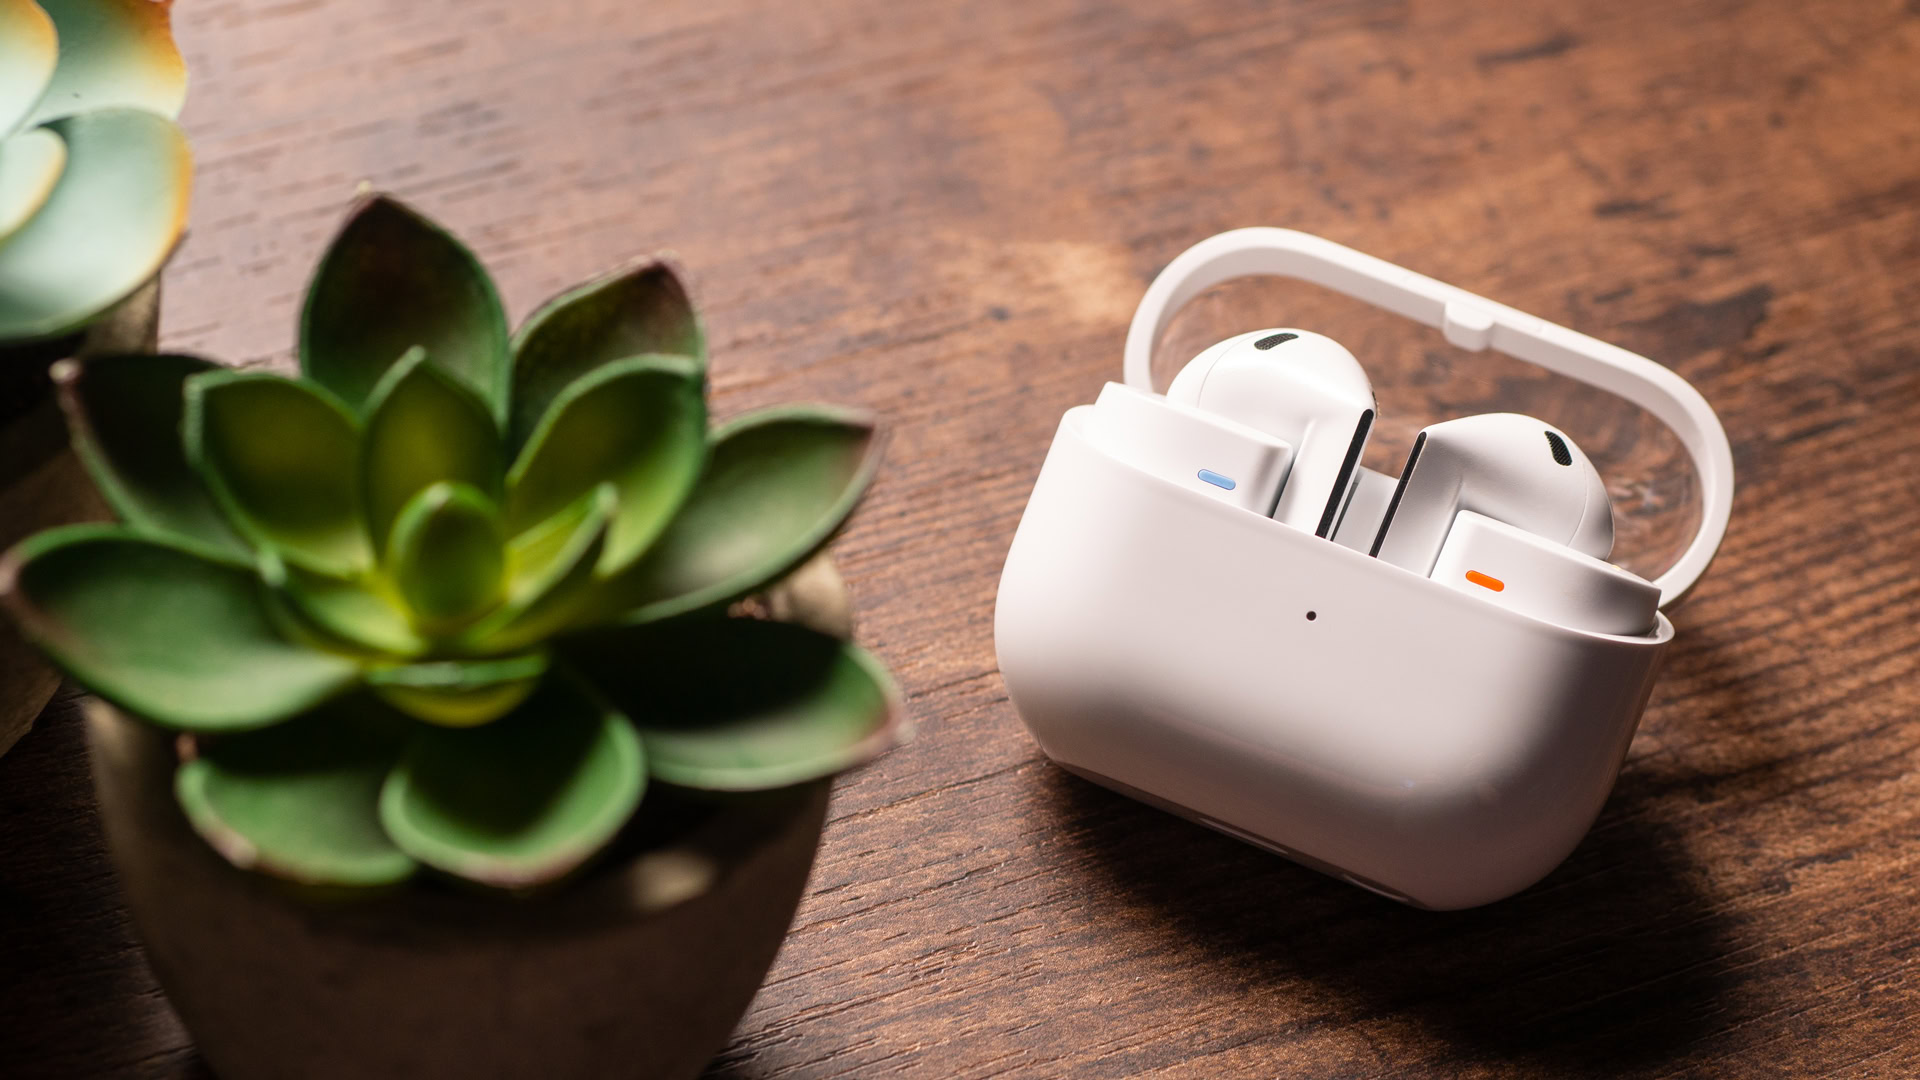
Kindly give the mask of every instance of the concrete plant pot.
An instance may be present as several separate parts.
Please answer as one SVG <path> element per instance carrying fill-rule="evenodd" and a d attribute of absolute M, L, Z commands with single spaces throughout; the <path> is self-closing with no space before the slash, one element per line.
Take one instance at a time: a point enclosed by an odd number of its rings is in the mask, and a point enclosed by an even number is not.
<path fill-rule="evenodd" d="M 87 709 L 93 773 L 110 851 L 153 968 L 211 1068 L 224 1080 L 291 1078 L 693 1077 L 722 1047 L 770 966 L 801 898 L 825 820 L 829 780 L 719 803 L 644 807 L 636 819 L 651 838 L 623 843 L 594 869 L 539 896 L 514 898 L 414 883 L 381 896 L 350 898 L 303 893 L 228 865 L 191 830 L 173 796 L 175 752 L 172 738 L 96 700 Z M 823 556 L 756 600 L 762 614 L 847 633 L 847 592 Z"/>

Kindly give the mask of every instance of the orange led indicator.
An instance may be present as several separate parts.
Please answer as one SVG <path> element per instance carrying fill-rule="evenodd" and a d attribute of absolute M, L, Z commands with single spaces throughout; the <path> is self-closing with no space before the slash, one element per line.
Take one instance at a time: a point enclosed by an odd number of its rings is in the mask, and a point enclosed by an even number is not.
<path fill-rule="evenodd" d="M 1504 582 L 1498 579 L 1474 570 L 1465 571 L 1465 580 L 1495 592 L 1503 591 L 1505 587 Z"/>

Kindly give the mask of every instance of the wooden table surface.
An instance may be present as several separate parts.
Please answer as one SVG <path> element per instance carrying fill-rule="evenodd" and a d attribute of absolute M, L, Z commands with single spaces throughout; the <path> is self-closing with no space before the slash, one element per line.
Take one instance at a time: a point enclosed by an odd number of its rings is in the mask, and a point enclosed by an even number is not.
<path fill-rule="evenodd" d="M 672 247 L 689 268 L 713 336 L 715 406 L 722 414 L 796 397 L 862 403 L 883 413 L 893 433 L 883 477 L 838 548 L 868 640 L 900 675 L 920 739 L 840 783 L 810 890 L 782 956 L 712 1077 L 1920 1076 L 1920 582 L 1920 3 L 1710 0 L 1481 4 L 1379 0 L 999 0 L 975 3 L 513 0 L 181 0 L 174 18 L 195 76 L 186 122 L 200 162 L 191 236 L 168 272 L 164 343 L 243 364 L 287 365 L 303 278 L 360 181 L 395 191 L 465 234 L 496 272 L 512 312 L 634 253 Z M 1680 634 L 1614 794 L 1592 833 L 1560 870 L 1516 899 L 1456 915 L 1405 909 L 1072 779 L 1043 760 L 1013 712 L 996 669 L 990 626 L 998 570 L 1055 422 L 1118 373 L 1125 322 L 1151 275 L 1190 242 L 1247 223 L 1305 228 L 1654 357 L 1700 386 L 1732 435 L 1740 488 L 1720 560 L 1676 618 Z M 10 1077 L 204 1074 L 141 956 L 102 853 L 70 699 L 0 762 L 0 1073 Z M 1275 323 L 1322 328 L 1349 344 L 1374 373 L 1384 417 L 1368 463 L 1392 470 L 1419 426 L 1468 411 L 1513 407 L 1561 422 L 1606 470 L 1620 508 L 1622 560 L 1650 572 L 1677 551 L 1696 508 L 1672 441 L 1636 411 L 1307 288 L 1267 282 L 1220 289 L 1179 321 L 1164 370 L 1218 336 Z"/>

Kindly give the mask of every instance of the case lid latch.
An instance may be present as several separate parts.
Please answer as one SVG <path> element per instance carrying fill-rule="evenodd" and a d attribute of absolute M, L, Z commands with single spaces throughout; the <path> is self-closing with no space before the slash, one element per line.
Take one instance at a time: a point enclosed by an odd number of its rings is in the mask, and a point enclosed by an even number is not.
<path fill-rule="evenodd" d="M 1481 351 L 1487 348 L 1491 342 L 1495 320 L 1492 314 L 1478 307 L 1457 301 L 1449 301 L 1444 305 L 1441 329 L 1446 340 L 1454 346 L 1474 351 Z"/>

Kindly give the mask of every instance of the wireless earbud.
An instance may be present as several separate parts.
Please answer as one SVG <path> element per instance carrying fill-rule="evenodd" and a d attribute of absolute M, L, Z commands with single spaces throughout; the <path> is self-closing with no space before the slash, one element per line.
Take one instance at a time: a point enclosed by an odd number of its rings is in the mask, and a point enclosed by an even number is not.
<path fill-rule="evenodd" d="M 1418 434 L 1372 547 L 1375 556 L 1456 589 L 1560 625 L 1604 633 L 1639 634 L 1653 626 L 1660 596 L 1654 586 L 1606 562 L 1614 540 L 1610 501 L 1601 477 L 1583 452 L 1562 431 L 1532 417 L 1503 413 L 1470 416 L 1430 426 Z"/>
<path fill-rule="evenodd" d="M 1292 448 L 1292 462 L 1270 516 L 1322 537 L 1329 537 L 1350 488 L 1374 418 L 1375 401 L 1369 379 L 1351 352 L 1326 336 L 1298 329 L 1269 329 L 1238 335 L 1204 350 L 1181 370 L 1167 391 L 1167 400 L 1237 422 L 1283 441 Z"/>
<path fill-rule="evenodd" d="M 1459 511 L 1473 511 L 1602 560 L 1610 554 L 1614 537 L 1610 503 L 1604 483 L 1590 461 L 1564 433 L 1541 421 L 1518 413 L 1475 415 L 1431 425 L 1418 434 L 1371 551 L 1376 557 L 1424 575 L 1431 571 Z"/>

